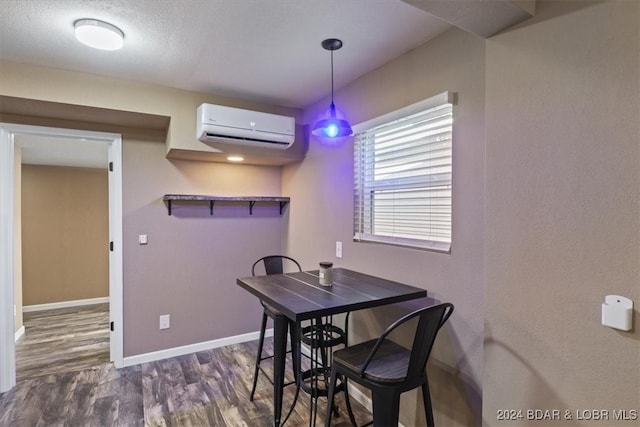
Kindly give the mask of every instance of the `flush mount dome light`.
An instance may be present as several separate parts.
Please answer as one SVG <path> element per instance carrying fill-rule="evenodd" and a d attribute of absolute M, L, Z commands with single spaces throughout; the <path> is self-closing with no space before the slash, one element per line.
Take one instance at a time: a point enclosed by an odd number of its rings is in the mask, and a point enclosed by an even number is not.
<path fill-rule="evenodd" d="M 74 23 L 76 37 L 81 43 L 94 48 L 104 50 L 117 50 L 123 48 L 124 38 L 124 34 L 120 29 L 109 23 L 93 19 L 80 19 Z"/>
<path fill-rule="evenodd" d="M 319 137 L 334 138 L 352 135 L 353 132 L 349 123 L 345 120 L 337 118 L 335 105 L 333 99 L 334 86 L 333 75 L 333 51 L 340 49 L 343 44 L 341 40 L 332 38 L 324 40 L 321 44 L 324 49 L 331 51 L 331 102 L 329 112 L 329 117 L 326 119 L 318 120 L 312 129 L 312 134 Z"/>

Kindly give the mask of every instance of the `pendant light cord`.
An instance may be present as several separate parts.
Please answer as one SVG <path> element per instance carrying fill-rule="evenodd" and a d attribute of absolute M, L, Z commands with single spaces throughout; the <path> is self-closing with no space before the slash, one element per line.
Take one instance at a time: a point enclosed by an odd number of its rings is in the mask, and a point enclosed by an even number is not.
<path fill-rule="evenodd" d="M 329 118 L 318 120 L 315 124 L 311 132 L 314 135 L 324 138 L 336 138 L 353 135 L 353 131 L 347 120 L 337 118 L 336 109 L 334 102 L 334 64 L 333 51 L 342 48 L 342 40 L 331 38 L 322 41 L 321 46 L 326 50 L 331 51 L 331 103 L 329 107 Z"/>
<path fill-rule="evenodd" d="M 334 82 L 333 63 L 333 50 L 331 50 L 331 102 L 333 105 L 334 97 Z"/>

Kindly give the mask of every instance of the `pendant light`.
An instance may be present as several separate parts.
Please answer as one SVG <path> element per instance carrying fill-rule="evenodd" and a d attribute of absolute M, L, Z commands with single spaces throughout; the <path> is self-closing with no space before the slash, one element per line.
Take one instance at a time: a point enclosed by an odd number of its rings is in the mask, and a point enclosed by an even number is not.
<path fill-rule="evenodd" d="M 324 40 L 321 44 L 324 49 L 331 51 L 331 101 L 329 113 L 329 118 L 320 120 L 315 124 L 312 130 L 313 135 L 321 137 L 333 138 L 347 136 L 351 135 L 353 132 L 350 125 L 346 120 L 338 119 L 336 116 L 336 111 L 333 99 L 334 84 L 333 77 L 333 51 L 340 49 L 343 44 L 341 40 L 333 38 Z"/>

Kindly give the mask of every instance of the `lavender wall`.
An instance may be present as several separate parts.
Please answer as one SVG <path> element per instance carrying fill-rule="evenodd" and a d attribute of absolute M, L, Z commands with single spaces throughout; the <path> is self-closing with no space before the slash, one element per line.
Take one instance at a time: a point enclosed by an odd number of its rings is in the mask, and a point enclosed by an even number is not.
<path fill-rule="evenodd" d="M 290 221 L 286 243 L 289 255 L 299 258 L 305 265 L 317 265 L 317 261 L 333 261 L 336 266 L 343 266 L 427 289 L 430 297 L 454 303 L 456 312 L 438 340 L 429 370 L 437 424 L 478 426 L 481 422 L 481 389 L 483 322 L 484 123 L 484 41 L 459 30 L 451 30 L 357 80 L 336 94 L 336 103 L 353 125 L 448 90 L 457 93 L 457 101 L 454 107 L 453 171 L 453 243 L 451 255 L 378 244 L 353 242 L 353 145 L 350 139 L 334 145 L 312 138 L 308 154 L 303 163 L 286 167 L 283 176 L 283 192 L 297 202 L 290 211 Z M 381 309 L 355 313 L 353 317 L 353 342 L 378 334 L 397 315 L 397 311 Z M 407 426 L 426 425 L 420 395 L 412 391 L 401 400 L 401 422 Z M 323 101 L 304 111 L 306 120 L 311 123 L 326 109 L 329 101 Z M 343 241 L 343 259 L 335 259 L 335 241 Z"/>

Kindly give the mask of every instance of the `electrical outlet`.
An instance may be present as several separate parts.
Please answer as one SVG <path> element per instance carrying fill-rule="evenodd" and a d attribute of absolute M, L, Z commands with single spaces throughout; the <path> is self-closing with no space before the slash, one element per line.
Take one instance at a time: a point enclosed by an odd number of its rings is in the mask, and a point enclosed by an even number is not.
<path fill-rule="evenodd" d="M 340 241 L 336 241 L 336 258 L 342 258 L 343 254 L 342 249 L 342 242 Z"/>
<path fill-rule="evenodd" d="M 159 329 L 169 329 L 170 327 L 170 315 L 168 314 L 166 315 L 161 315 L 159 318 Z"/>
<path fill-rule="evenodd" d="M 140 234 L 139 237 L 139 243 L 140 245 L 144 245 L 148 244 L 148 238 L 147 234 Z"/>

